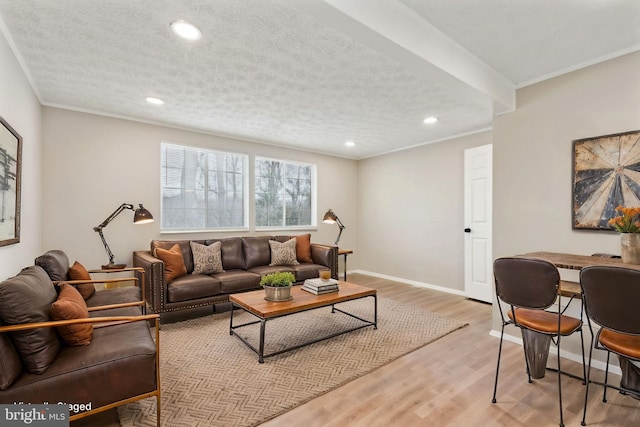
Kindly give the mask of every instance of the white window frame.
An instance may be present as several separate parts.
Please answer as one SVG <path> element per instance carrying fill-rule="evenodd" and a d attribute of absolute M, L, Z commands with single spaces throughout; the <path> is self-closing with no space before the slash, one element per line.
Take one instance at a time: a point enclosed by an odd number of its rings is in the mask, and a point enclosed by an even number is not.
<path fill-rule="evenodd" d="M 249 231 L 249 219 L 250 201 L 252 194 L 249 190 L 249 179 L 250 175 L 249 158 L 249 154 L 222 150 L 216 150 L 207 148 L 191 146 L 164 141 L 160 144 L 160 202 L 161 210 L 160 208 L 161 221 L 160 219 L 161 234 L 216 232 Z M 191 150 L 207 154 L 212 153 L 231 155 L 242 158 L 243 166 L 243 225 L 238 227 L 207 227 L 195 229 L 191 228 L 164 228 L 162 218 L 164 211 L 164 184 L 162 181 L 162 169 L 166 167 L 162 160 L 164 147 L 168 146 L 186 150 Z M 205 188 L 205 195 L 209 189 Z M 205 201 L 205 210 L 207 205 Z"/>

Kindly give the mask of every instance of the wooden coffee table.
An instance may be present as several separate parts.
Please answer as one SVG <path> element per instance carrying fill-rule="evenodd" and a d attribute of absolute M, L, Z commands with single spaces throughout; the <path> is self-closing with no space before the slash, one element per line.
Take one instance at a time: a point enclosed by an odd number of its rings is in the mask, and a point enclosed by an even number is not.
<path fill-rule="evenodd" d="M 233 308 L 230 317 L 230 335 L 235 335 L 240 339 L 251 349 L 258 354 L 258 363 L 264 363 L 264 358 L 273 356 L 340 335 L 366 327 L 372 326 L 377 330 L 377 290 L 339 280 L 339 292 L 321 295 L 315 295 L 301 289 L 301 286 L 294 286 L 291 290 L 292 300 L 283 302 L 273 302 L 264 300 L 265 292 L 261 290 L 231 295 L 230 300 L 234 308 L 239 308 L 255 316 L 258 320 L 234 326 Z M 360 325 L 317 339 L 264 355 L 265 331 L 265 324 L 269 320 L 310 310 L 331 306 L 331 313 L 338 312 L 345 314 L 362 322 Z M 373 308 L 373 321 L 362 318 L 335 307 L 335 304 L 373 296 L 374 303 Z M 235 329 L 260 323 L 259 349 L 255 347 L 242 336 L 234 331 Z"/>

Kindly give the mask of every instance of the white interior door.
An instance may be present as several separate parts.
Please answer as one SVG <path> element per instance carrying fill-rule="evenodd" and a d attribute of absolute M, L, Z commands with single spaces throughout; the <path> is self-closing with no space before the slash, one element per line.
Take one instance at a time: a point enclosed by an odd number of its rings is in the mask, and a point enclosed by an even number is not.
<path fill-rule="evenodd" d="M 465 292 L 467 297 L 492 303 L 493 287 L 492 260 L 492 144 L 465 150 L 464 205 L 465 229 Z"/>

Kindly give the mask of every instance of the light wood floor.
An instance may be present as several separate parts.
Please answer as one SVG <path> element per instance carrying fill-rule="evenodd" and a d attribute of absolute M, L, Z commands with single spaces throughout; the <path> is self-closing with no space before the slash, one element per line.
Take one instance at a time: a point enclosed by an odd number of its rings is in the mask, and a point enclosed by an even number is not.
<path fill-rule="evenodd" d="M 488 335 L 491 328 L 491 306 L 453 295 L 361 275 L 351 274 L 349 281 L 378 289 L 380 296 L 411 304 L 468 323 L 467 327 L 460 329 L 371 373 L 313 400 L 261 425 L 261 427 L 290 426 L 318 427 L 431 426 L 558 426 L 557 376 L 549 371 L 543 379 L 528 383 L 525 370 L 524 357 L 521 346 L 505 341 L 496 404 L 491 404 L 499 340 Z M 609 390 L 607 403 L 602 402 L 602 388 L 592 384 L 587 419 L 588 426 L 640 426 L 640 402 L 630 397 L 620 395 L 614 390 Z M 563 376 L 562 380 L 565 426 L 580 426 L 585 388 L 580 381 Z M 87 426 L 120 426 L 113 410 L 73 424 L 74 427 Z M 563 359 L 563 369 L 579 374 L 583 368 L 577 363 Z M 602 380 L 601 371 L 594 371 L 593 377 Z M 619 382 L 619 376 L 612 376 L 614 381 Z"/>

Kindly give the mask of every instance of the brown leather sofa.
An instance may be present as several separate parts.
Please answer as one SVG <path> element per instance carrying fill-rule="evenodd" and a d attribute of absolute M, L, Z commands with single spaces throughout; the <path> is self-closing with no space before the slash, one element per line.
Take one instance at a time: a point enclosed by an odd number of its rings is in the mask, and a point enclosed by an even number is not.
<path fill-rule="evenodd" d="M 24 269 L 17 275 L 0 283 L 0 403 L 57 404 L 61 402 L 70 406 L 70 419 L 75 420 L 127 403 L 154 396 L 160 409 L 158 315 L 91 317 L 84 315 L 73 319 L 53 320 L 53 304 L 61 300 L 62 288 L 58 291 L 49 277 L 40 266 L 31 266 Z M 62 339 L 60 327 L 93 324 L 93 331 L 89 342 L 82 345 L 71 344 Z M 149 328 L 149 321 L 155 321 L 155 343 Z M 159 427 L 160 413 L 158 409 L 157 422 Z"/>
<path fill-rule="evenodd" d="M 222 239 L 196 240 L 192 241 L 208 246 L 220 240 L 223 272 L 207 275 L 194 273 L 194 262 L 190 244 L 191 240 L 152 240 L 150 251 L 136 251 L 133 255 L 133 266 L 144 268 L 144 285 L 148 303 L 155 314 L 228 302 L 228 295 L 235 293 L 260 289 L 259 283 L 262 275 L 282 271 L 294 273 L 298 284 L 309 278 L 319 277 L 320 270 L 329 270 L 333 278 L 338 278 L 338 247 L 310 242 L 312 262 L 295 265 L 287 265 L 269 266 L 271 258 L 269 239 L 284 242 L 297 236 L 262 236 L 260 237 L 234 237 Z M 187 274 L 167 283 L 165 276 L 165 267 L 163 261 L 153 255 L 157 248 L 170 249 L 175 244 L 179 245 L 182 253 Z"/>

